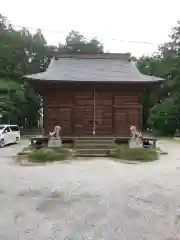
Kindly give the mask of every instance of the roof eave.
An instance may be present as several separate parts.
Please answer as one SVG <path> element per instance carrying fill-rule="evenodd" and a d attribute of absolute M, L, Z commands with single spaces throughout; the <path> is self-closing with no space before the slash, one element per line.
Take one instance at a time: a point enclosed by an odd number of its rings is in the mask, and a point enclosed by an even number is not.
<path fill-rule="evenodd" d="M 69 82 L 74 83 L 72 82 L 77 83 L 87 83 L 85 82 L 93 83 L 97 83 L 95 82 L 100 83 L 135 83 L 142 84 L 157 83 L 161 83 L 165 81 L 165 79 L 148 80 L 140 80 L 124 81 L 126 80 L 119 81 L 115 81 L 111 80 L 107 81 L 103 80 L 98 80 L 94 81 L 90 80 L 82 80 L 84 81 L 78 80 L 63 80 L 55 79 L 51 80 L 34 78 L 30 77 L 22 77 L 28 80 L 35 81 L 47 82 L 58 83 L 64 82 L 71 83 Z"/>

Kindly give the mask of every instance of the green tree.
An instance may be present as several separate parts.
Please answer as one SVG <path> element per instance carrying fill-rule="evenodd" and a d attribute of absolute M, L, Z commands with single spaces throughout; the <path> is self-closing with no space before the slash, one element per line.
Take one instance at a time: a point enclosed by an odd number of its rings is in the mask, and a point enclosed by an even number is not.
<path fill-rule="evenodd" d="M 156 89 L 151 93 L 149 99 L 145 95 L 144 104 L 144 121 L 146 122 L 146 126 L 149 125 L 151 126 L 153 130 L 162 134 L 170 134 L 174 133 L 178 129 L 180 129 L 180 123 L 179 119 L 180 111 L 180 22 L 178 22 L 176 27 L 173 28 L 170 37 L 170 42 L 166 43 L 159 47 L 159 52 L 150 56 L 144 56 L 138 59 L 137 66 L 142 73 L 155 76 L 160 77 L 167 79 L 167 81 L 162 84 L 161 87 Z"/>
<path fill-rule="evenodd" d="M 1 15 L 0 18 L 0 63 L 0 112 L 4 117 L 4 121 L 9 121 L 15 123 L 21 122 L 25 126 L 25 122 L 32 126 L 37 126 L 37 119 L 39 118 L 40 98 L 35 92 L 24 84 L 24 80 L 22 76 L 28 73 L 34 73 L 42 71 L 46 69 L 52 56 L 52 48 L 48 46 L 40 30 L 37 31 L 34 35 L 30 33 L 27 29 L 17 30 L 13 29 L 8 23 L 7 19 Z"/>
<path fill-rule="evenodd" d="M 66 38 L 65 45 L 60 44 L 59 46 L 58 53 L 93 53 L 103 53 L 104 51 L 103 45 L 96 39 L 92 39 L 88 40 L 81 34 L 77 31 L 72 30 L 68 35 Z"/>
<path fill-rule="evenodd" d="M 59 47 L 48 45 L 40 29 L 39 28 L 35 34 L 33 34 L 26 28 L 19 30 L 14 29 L 9 23 L 7 18 L 1 15 L 0 16 L 0 114 L 3 114 L 3 121 L 18 124 L 29 127 L 36 127 L 41 116 L 41 105 L 42 99 L 40 95 L 33 90 L 33 88 L 27 85 L 22 77 L 27 74 L 31 74 L 44 71 L 47 67 L 52 57 L 61 53 L 103 53 L 103 45 L 98 40 L 94 39 L 87 40 L 83 35 L 76 31 L 71 31 L 66 38 L 65 44 L 59 44 Z"/>

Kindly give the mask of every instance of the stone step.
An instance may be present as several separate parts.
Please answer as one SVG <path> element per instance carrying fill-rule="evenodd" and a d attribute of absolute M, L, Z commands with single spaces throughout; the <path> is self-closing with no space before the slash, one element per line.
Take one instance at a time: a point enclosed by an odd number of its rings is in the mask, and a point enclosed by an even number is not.
<path fill-rule="evenodd" d="M 115 141 L 106 139 L 99 140 L 95 140 L 89 139 L 79 140 L 80 139 L 76 140 L 75 145 L 84 144 L 84 143 L 89 144 L 111 144 Z"/>
<path fill-rule="evenodd" d="M 75 139 L 75 141 L 90 141 L 94 142 L 101 141 L 114 141 L 114 139 L 112 138 L 102 138 L 104 137 L 100 138 L 93 138 L 91 137 L 89 138 L 88 138 L 83 137 Z"/>
<path fill-rule="evenodd" d="M 81 154 L 77 153 L 77 156 L 80 157 L 107 157 L 107 154 L 103 154 L 93 153 L 87 153 L 89 154 L 83 153 L 79 153 Z"/>
<path fill-rule="evenodd" d="M 108 137 L 102 136 L 94 136 L 96 137 L 91 136 L 87 137 L 86 136 L 82 137 L 76 137 L 76 140 L 88 139 L 99 140 L 105 140 L 103 139 L 110 140 L 114 140 L 114 137 L 112 137 L 108 136 L 110 137 L 106 136 Z"/>
<path fill-rule="evenodd" d="M 108 155 L 110 150 L 114 150 L 112 149 L 76 149 L 76 151 L 77 155 L 86 154 L 86 155 L 99 154 Z"/>
<path fill-rule="evenodd" d="M 77 143 L 76 145 L 76 149 L 82 149 L 80 148 L 85 149 L 98 149 L 96 148 L 101 149 L 109 149 L 114 148 L 114 144 L 112 143 L 102 143 L 96 142 L 98 143 Z"/>
<path fill-rule="evenodd" d="M 107 156 L 109 155 L 109 151 L 114 149 L 114 139 L 111 137 L 80 137 L 75 140 L 75 147 L 77 156 L 86 157 L 94 157 Z"/>

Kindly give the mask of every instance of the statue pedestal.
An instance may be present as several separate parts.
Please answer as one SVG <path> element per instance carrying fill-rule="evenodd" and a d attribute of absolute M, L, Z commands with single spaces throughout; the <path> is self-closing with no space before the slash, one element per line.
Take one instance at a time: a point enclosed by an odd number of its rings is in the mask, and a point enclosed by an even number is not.
<path fill-rule="evenodd" d="M 51 138 L 50 139 L 48 143 L 48 147 L 55 148 L 57 147 L 58 148 L 62 147 L 62 143 L 61 139 Z"/>
<path fill-rule="evenodd" d="M 143 144 L 141 140 L 142 139 L 130 139 L 129 142 L 129 148 L 132 148 L 130 149 L 135 148 L 143 148 Z"/>

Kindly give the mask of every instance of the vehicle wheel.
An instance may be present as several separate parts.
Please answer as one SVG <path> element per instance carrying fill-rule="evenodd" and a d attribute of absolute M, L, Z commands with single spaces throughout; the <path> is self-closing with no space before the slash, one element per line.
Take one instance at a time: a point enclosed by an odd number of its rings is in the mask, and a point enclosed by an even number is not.
<path fill-rule="evenodd" d="M 5 144 L 4 139 L 1 139 L 0 142 L 0 148 L 3 148 Z"/>
<path fill-rule="evenodd" d="M 16 143 L 17 145 L 20 141 L 19 137 L 16 137 Z"/>

